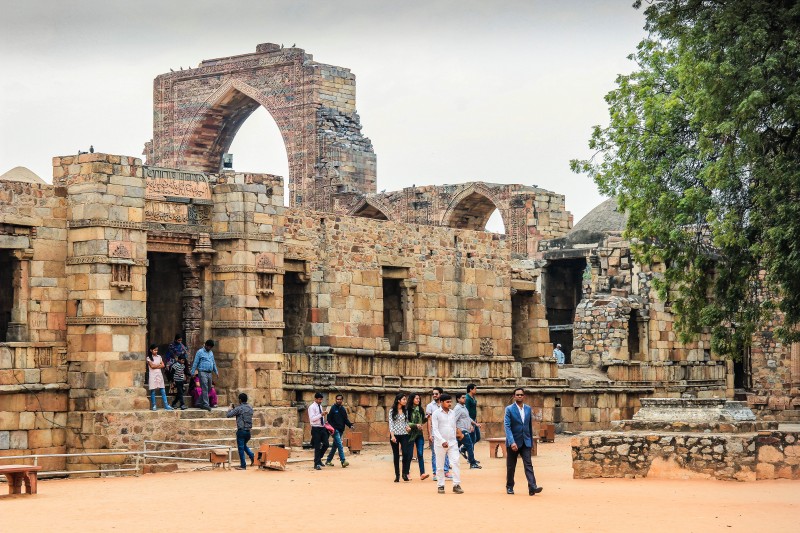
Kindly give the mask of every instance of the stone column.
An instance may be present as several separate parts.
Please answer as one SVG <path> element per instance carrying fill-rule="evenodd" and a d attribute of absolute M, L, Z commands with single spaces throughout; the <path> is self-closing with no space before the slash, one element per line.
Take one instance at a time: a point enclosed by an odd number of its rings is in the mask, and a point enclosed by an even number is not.
<path fill-rule="evenodd" d="M 403 314 L 403 328 L 401 340 L 399 344 L 399 351 L 417 352 L 417 342 L 414 300 L 415 292 L 417 285 L 413 280 L 404 280 L 400 282 L 401 292 L 401 306 Z"/>
<path fill-rule="evenodd" d="M 7 331 L 7 338 L 9 342 L 24 342 L 29 340 L 28 319 L 28 304 L 30 300 L 30 261 L 33 257 L 33 249 L 28 248 L 15 250 L 13 254 L 16 260 L 16 267 L 13 276 L 13 284 L 15 297 L 14 301 L 14 305 L 11 312 L 11 319 Z"/>
<path fill-rule="evenodd" d="M 183 280 L 182 303 L 182 316 L 186 347 L 192 356 L 199 349 L 204 341 L 202 337 L 202 324 L 203 316 L 201 282 L 201 270 L 193 254 L 189 253 L 181 256 Z"/>

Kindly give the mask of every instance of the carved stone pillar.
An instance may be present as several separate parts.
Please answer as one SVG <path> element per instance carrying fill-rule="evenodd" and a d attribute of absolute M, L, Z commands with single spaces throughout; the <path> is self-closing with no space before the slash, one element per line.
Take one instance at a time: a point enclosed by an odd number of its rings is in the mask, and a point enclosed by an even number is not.
<path fill-rule="evenodd" d="M 193 254 L 186 253 L 181 257 L 183 279 L 182 302 L 182 319 L 186 345 L 190 353 L 194 353 L 203 343 L 201 327 L 203 315 L 202 310 L 201 269 Z"/>
<path fill-rule="evenodd" d="M 414 281 L 404 280 L 400 282 L 401 292 L 401 306 L 403 314 L 403 329 L 401 339 L 399 346 L 400 351 L 405 351 L 416 352 L 417 348 L 417 339 L 415 327 L 414 298 L 417 285 Z"/>
<path fill-rule="evenodd" d="M 29 340 L 28 321 L 28 303 L 30 300 L 30 261 L 33 257 L 33 249 L 17 249 L 13 253 L 16 263 L 13 275 L 14 299 L 11 317 L 7 330 L 7 338 L 9 342 L 23 342 Z"/>

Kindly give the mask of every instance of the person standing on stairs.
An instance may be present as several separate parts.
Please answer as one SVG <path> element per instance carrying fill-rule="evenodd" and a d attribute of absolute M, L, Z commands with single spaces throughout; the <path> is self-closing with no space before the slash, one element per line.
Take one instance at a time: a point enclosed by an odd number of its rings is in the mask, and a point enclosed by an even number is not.
<path fill-rule="evenodd" d="M 158 346 L 152 343 L 149 347 L 149 353 L 146 359 L 148 370 L 148 384 L 150 392 L 151 404 L 151 410 L 157 411 L 156 400 L 156 391 L 160 393 L 165 409 L 170 411 L 174 409 L 169 404 L 165 391 L 165 386 L 164 377 L 162 371 L 164 364 L 162 359 L 158 353 Z"/>
<path fill-rule="evenodd" d="M 247 403 L 248 397 L 246 393 L 239 393 L 238 398 L 240 403 L 238 407 L 231 403 L 231 409 L 226 413 L 226 417 L 236 417 L 236 422 L 237 426 L 236 437 L 238 452 L 240 460 L 240 465 L 237 469 L 246 470 L 245 454 L 249 458 L 251 467 L 254 463 L 254 453 L 248 448 L 247 443 L 251 438 L 251 432 L 253 421 L 253 408 Z"/>

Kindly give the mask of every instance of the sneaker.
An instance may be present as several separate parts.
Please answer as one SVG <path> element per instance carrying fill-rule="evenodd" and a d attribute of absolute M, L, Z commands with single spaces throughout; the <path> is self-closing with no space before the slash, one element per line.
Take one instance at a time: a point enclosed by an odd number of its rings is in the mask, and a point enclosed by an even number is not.
<path fill-rule="evenodd" d="M 179 408 L 182 410 L 187 410 L 187 407 L 184 405 L 183 405 Z"/>
<path fill-rule="evenodd" d="M 341 464 L 342 468 L 347 468 L 345 467 L 349 466 L 349 462 L 345 460 Z"/>
<path fill-rule="evenodd" d="M 172 407 L 168 405 L 168 406 L 165 407 L 165 410 L 169 411 L 173 411 L 174 410 L 173 407 Z"/>
<path fill-rule="evenodd" d="M 328 467 L 332 467 L 335 465 L 331 462 L 329 461 L 325 463 L 325 466 Z"/>
<path fill-rule="evenodd" d="M 470 469 L 480 469 L 482 468 L 479 464 L 475 463 L 474 463 L 470 465 Z"/>
<path fill-rule="evenodd" d="M 453 485 L 452 491 L 457 494 L 463 494 L 464 492 L 460 485 L 455 485 L 454 487 Z"/>
<path fill-rule="evenodd" d="M 452 476 L 450 472 L 446 472 L 445 474 L 445 478 L 448 479 L 452 479 Z"/>
<path fill-rule="evenodd" d="M 153 411 L 157 411 L 157 407 L 156 406 L 152 406 L 154 407 L 151 407 L 152 412 Z"/>
<path fill-rule="evenodd" d="M 445 487 L 443 486 L 438 486 L 438 493 L 441 494 L 445 494 Z"/>
<path fill-rule="evenodd" d="M 317 470 L 321 470 L 322 468 L 322 466 L 318 464 L 314 466 L 314 469 Z"/>
<path fill-rule="evenodd" d="M 437 481 L 437 477 L 435 474 L 432 479 L 433 481 Z"/>

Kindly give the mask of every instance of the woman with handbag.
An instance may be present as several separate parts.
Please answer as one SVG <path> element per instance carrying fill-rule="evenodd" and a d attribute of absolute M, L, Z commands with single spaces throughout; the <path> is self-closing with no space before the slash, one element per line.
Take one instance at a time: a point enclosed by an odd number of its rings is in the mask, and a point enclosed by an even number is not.
<path fill-rule="evenodd" d="M 408 476 L 410 469 L 411 458 L 413 453 L 408 438 L 408 434 L 411 428 L 408 423 L 406 408 L 407 402 L 407 396 L 401 393 L 396 396 L 389 414 L 389 427 L 390 441 L 393 454 L 395 474 L 395 482 L 399 482 L 400 476 L 400 454 L 402 450 L 402 477 L 404 481 L 410 481 Z"/>
<path fill-rule="evenodd" d="M 423 429 L 426 425 L 427 420 L 421 398 L 419 394 L 415 393 L 410 395 L 408 414 L 408 424 L 411 429 L 408 436 L 409 447 L 412 452 L 416 446 L 420 475 L 420 480 L 426 480 L 430 475 L 425 473 L 423 453 L 424 455 L 425 439 L 423 433 Z"/>

